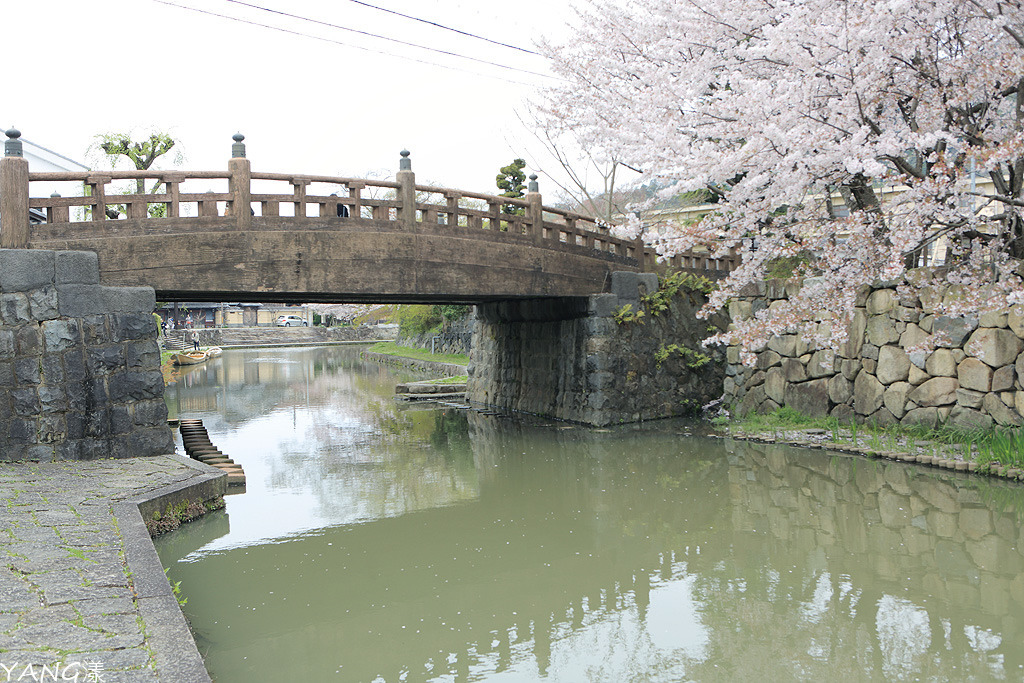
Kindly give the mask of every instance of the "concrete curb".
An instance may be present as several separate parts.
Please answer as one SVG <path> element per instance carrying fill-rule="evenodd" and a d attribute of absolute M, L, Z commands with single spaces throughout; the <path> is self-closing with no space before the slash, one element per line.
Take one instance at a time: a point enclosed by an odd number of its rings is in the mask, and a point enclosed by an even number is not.
<path fill-rule="evenodd" d="M 125 557 L 136 593 L 140 612 L 146 627 L 146 640 L 153 651 L 160 680 L 167 683 L 207 683 L 211 680 L 155 549 L 144 521 L 144 516 L 188 500 L 207 500 L 225 493 L 227 476 L 220 470 L 181 456 L 164 456 L 185 464 L 196 472 L 195 476 L 137 497 L 115 503 L 111 506 L 123 539 Z"/>

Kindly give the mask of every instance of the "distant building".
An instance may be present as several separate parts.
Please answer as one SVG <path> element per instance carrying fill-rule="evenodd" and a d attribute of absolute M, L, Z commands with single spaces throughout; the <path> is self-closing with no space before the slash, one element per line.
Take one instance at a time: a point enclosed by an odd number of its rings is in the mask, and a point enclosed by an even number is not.
<path fill-rule="evenodd" d="M 687 224 L 697 223 L 710 213 L 720 208 L 718 204 L 701 203 L 667 208 L 656 208 L 643 212 L 641 220 L 645 233 L 651 237 L 663 233 L 668 223 Z M 883 210 L 892 205 L 907 190 L 906 186 L 892 182 L 881 180 L 875 183 L 874 187 Z M 944 238 L 926 244 L 919 265 L 942 265 L 945 261 L 948 244 Z M 990 194 L 994 194 L 994 183 L 988 175 L 972 171 L 968 181 L 973 191 Z M 841 193 L 834 191 L 831 197 L 834 214 L 838 219 L 849 216 L 850 212 Z M 975 207 L 981 207 L 981 214 L 992 215 L 1001 210 L 999 204 L 995 202 L 987 204 L 979 197 L 974 202 Z M 841 240 L 846 238 L 841 232 L 837 236 Z M 625 222 L 624 215 L 619 222 Z"/>
<path fill-rule="evenodd" d="M 21 137 L 23 156 L 28 162 L 30 172 L 58 172 L 63 171 L 72 172 L 89 171 L 89 167 L 68 157 Z M 53 183 L 51 187 L 46 187 L 45 182 L 33 186 L 34 196 L 50 195 L 59 190 L 59 183 Z M 45 212 L 38 209 L 30 209 L 30 223 L 38 223 L 45 222 Z"/>
<path fill-rule="evenodd" d="M 169 320 L 173 319 L 175 328 L 187 327 L 190 320 L 192 326 L 197 328 L 274 326 L 278 316 L 284 314 L 299 315 L 312 326 L 312 314 L 305 305 L 247 303 L 189 302 L 168 302 L 159 306 L 156 311 L 165 325 Z"/>

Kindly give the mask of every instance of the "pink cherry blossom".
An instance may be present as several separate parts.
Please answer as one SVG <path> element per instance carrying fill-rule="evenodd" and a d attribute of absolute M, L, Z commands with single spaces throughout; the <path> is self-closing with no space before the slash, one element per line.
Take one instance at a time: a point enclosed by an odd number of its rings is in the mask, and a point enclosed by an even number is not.
<path fill-rule="evenodd" d="M 648 226 L 644 237 L 665 257 L 702 245 L 721 255 L 738 248 L 743 262 L 711 297 L 705 315 L 725 305 L 751 283 L 761 279 L 780 258 L 801 257 L 804 283 L 789 299 L 736 324 L 712 341 L 743 344 L 745 356 L 774 335 L 802 331 L 822 346 L 838 349 L 845 341 L 858 290 L 880 280 L 898 284 L 901 298 L 911 300 L 938 283 L 958 283 L 961 294 L 938 303 L 938 310 L 949 315 L 976 314 L 1024 301 L 1019 265 L 1024 249 L 1024 3 L 1013 0 L 590 0 L 569 43 L 545 46 L 563 83 L 546 91 L 539 105 L 554 126 L 570 126 L 593 151 L 642 169 L 648 178 L 672 182 L 667 194 L 709 188 L 717 203 L 700 223 Z M 907 276 L 922 250 L 946 251 L 941 269 Z M 817 321 L 831 322 L 822 334 Z"/>

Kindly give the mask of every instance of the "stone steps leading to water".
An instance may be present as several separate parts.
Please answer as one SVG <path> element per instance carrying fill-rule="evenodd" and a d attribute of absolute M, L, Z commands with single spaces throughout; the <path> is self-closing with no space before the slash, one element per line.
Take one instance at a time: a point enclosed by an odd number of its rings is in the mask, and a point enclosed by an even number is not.
<path fill-rule="evenodd" d="M 245 486 L 246 481 L 242 467 L 216 448 L 212 443 L 202 421 L 198 419 L 181 419 L 178 425 L 185 451 L 190 457 L 227 472 L 227 483 L 229 487 L 236 486 Z"/>

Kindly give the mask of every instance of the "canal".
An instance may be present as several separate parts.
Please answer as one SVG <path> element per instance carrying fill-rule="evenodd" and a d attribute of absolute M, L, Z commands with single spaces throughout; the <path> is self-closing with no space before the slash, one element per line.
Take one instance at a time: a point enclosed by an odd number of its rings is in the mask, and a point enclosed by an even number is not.
<path fill-rule="evenodd" d="M 411 378 L 359 359 L 357 347 L 227 350 L 223 357 L 184 374 L 167 392 L 171 414 L 204 420 L 214 443 L 246 469 L 247 491 L 228 497 L 226 507 L 157 540 L 158 553 L 187 600 L 183 608 L 211 674 L 218 683 L 262 681 L 483 681 L 1024 680 L 1023 487 L 913 466 L 774 445 L 756 445 L 700 436 L 700 424 L 666 421 L 602 430 L 446 407 L 397 403 L 393 384 Z"/>

